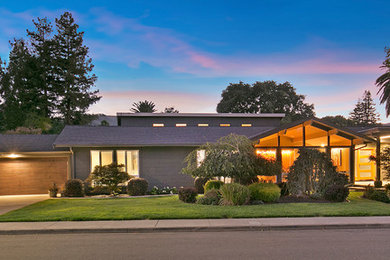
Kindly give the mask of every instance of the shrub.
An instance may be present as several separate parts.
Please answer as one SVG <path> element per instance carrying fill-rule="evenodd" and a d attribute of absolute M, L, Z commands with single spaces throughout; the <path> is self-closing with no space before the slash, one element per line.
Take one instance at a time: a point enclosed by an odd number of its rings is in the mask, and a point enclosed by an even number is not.
<path fill-rule="evenodd" d="M 346 187 L 342 185 L 332 185 L 328 187 L 327 188 L 324 194 L 324 198 L 329 201 L 337 202 L 341 202 L 345 201 L 349 194 L 349 189 Z"/>
<path fill-rule="evenodd" d="M 204 191 L 205 193 L 210 190 L 213 189 L 217 189 L 217 190 L 221 188 L 222 184 L 223 185 L 225 184 L 221 181 L 217 180 L 209 180 L 209 182 L 208 180 L 204 186 Z"/>
<path fill-rule="evenodd" d="M 148 183 L 145 179 L 141 178 L 134 178 L 130 180 L 127 187 L 127 191 L 129 195 L 134 196 L 141 196 L 146 194 L 148 187 Z"/>
<path fill-rule="evenodd" d="M 178 192 L 177 188 L 175 187 L 170 188 L 170 187 L 159 188 L 156 186 L 155 186 L 150 190 L 149 194 L 151 195 L 155 195 L 172 194 L 177 194 Z"/>
<path fill-rule="evenodd" d="M 204 186 L 209 179 L 209 178 L 200 177 L 196 177 L 194 181 L 194 185 L 197 190 L 198 193 L 203 194 L 204 192 Z"/>
<path fill-rule="evenodd" d="M 110 189 L 106 186 L 97 186 L 91 189 L 93 190 L 90 191 L 90 195 L 110 195 L 111 193 Z"/>
<path fill-rule="evenodd" d="M 289 192 L 288 187 L 286 182 L 282 182 L 278 184 L 278 185 L 281 190 L 281 196 L 288 196 L 289 194 Z"/>
<path fill-rule="evenodd" d="M 370 199 L 370 198 L 372 194 L 375 190 L 374 188 L 369 185 L 367 186 L 366 186 L 364 191 L 363 193 L 363 197 L 365 198 Z"/>
<path fill-rule="evenodd" d="M 220 199 L 221 199 L 221 195 L 220 191 L 215 189 L 211 189 L 202 197 L 197 200 L 198 205 L 199 204 L 208 205 L 219 205 Z"/>
<path fill-rule="evenodd" d="M 178 194 L 180 200 L 186 203 L 195 203 L 196 201 L 197 194 L 197 190 L 193 187 L 183 187 L 179 189 Z"/>
<path fill-rule="evenodd" d="M 381 188 L 382 186 L 382 181 L 378 180 L 374 181 L 374 187 L 377 188 Z"/>
<path fill-rule="evenodd" d="M 221 192 L 222 197 L 221 204 L 224 205 L 243 205 L 248 203 L 250 199 L 250 192 L 248 188 L 248 187 L 242 185 L 237 183 L 230 183 L 222 186 L 220 190 Z"/>
<path fill-rule="evenodd" d="M 123 183 L 127 181 L 130 177 L 124 170 L 124 164 L 119 164 L 113 163 L 108 165 L 102 166 L 96 166 L 93 172 L 92 172 L 88 178 L 89 181 L 91 181 L 97 185 L 95 186 L 107 186 L 110 191 L 111 194 L 115 194 L 118 193 L 119 189 L 118 187 L 120 183 Z"/>
<path fill-rule="evenodd" d="M 53 182 L 53 184 L 49 189 L 49 196 L 52 197 L 57 197 L 58 190 L 59 190 L 56 184 L 56 183 Z"/>
<path fill-rule="evenodd" d="M 265 202 L 275 202 L 279 200 L 281 194 L 281 190 L 276 184 L 268 183 L 255 183 L 248 186 L 248 187 L 250 191 L 250 199 L 253 201 L 260 201 L 258 200 Z"/>
<path fill-rule="evenodd" d="M 378 190 L 374 190 L 370 195 L 369 199 L 378 201 L 386 203 L 390 203 L 390 199 L 385 191 Z"/>
<path fill-rule="evenodd" d="M 390 183 L 385 185 L 384 186 L 385 189 L 388 193 L 390 190 Z"/>
<path fill-rule="evenodd" d="M 72 180 L 68 180 L 65 184 L 65 188 L 63 193 L 65 197 L 83 197 L 84 195 L 83 185 L 83 181 L 79 179 L 70 179 Z"/>

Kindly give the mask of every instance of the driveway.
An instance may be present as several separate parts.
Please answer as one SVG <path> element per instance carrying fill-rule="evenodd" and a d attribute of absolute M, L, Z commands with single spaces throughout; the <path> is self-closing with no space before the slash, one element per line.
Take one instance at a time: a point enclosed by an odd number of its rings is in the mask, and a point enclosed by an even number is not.
<path fill-rule="evenodd" d="M 48 199 L 49 199 L 49 197 L 46 193 L 41 195 L 12 195 L 0 196 L 0 215 L 4 214 L 8 212 L 16 209 L 21 208 L 34 203 Z"/>

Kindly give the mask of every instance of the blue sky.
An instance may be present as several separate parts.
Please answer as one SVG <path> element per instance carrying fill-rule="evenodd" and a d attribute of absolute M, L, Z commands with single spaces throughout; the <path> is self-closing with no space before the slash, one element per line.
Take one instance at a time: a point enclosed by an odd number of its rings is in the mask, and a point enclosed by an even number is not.
<path fill-rule="evenodd" d="M 91 112 L 113 114 L 118 111 L 127 111 L 132 102 L 146 99 L 154 101 L 160 110 L 167 106 L 174 106 L 182 112 L 214 112 L 222 91 L 231 82 L 243 81 L 250 83 L 255 81 L 274 80 L 279 82 L 290 81 L 296 88 L 298 93 L 306 95 L 307 101 L 315 104 L 317 116 L 342 114 L 347 115 L 363 92 L 368 89 L 376 96 L 375 80 L 382 72 L 379 68 L 384 58 L 384 47 L 390 45 L 390 1 L 197 1 L 78 1 L 0 1 L 0 57 L 7 57 L 9 50 L 8 40 L 14 37 L 25 37 L 25 28 L 31 28 L 31 19 L 46 16 L 52 20 L 64 11 L 71 11 L 85 34 L 85 43 L 89 46 L 98 79 L 97 86 L 103 96 L 102 100 L 91 108 Z M 377 108 L 384 122 L 388 122 L 384 115 L 384 108 L 376 98 Z"/>

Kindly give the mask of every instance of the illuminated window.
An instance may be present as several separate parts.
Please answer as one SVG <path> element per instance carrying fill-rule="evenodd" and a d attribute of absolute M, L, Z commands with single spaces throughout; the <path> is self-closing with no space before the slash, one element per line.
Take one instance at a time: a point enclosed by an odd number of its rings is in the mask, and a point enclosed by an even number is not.
<path fill-rule="evenodd" d="M 119 164 L 123 164 L 125 169 L 124 170 L 130 175 L 135 176 L 139 176 L 139 151 L 137 150 L 119 150 L 121 151 L 117 151 L 117 163 Z"/>
<path fill-rule="evenodd" d="M 164 124 L 162 123 L 155 123 L 154 122 L 153 127 L 164 127 Z"/>
<path fill-rule="evenodd" d="M 197 166 L 200 167 L 200 166 L 204 160 L 206 155 L 205 150 L 198 150 L 197 153 Z"/>
<path fill-rule="evenodd" d="M 240 126 L 245 127 L 251 127 L 253 125 L 251 124 L 243 124 Z"/>
<path fill-rule="evenodd" d="M 230 124 L 220 124 L 221 127 L 230 127 Z"/>
<path fill-rule="evenodd" d="M 198 123 L 198 127 L 207 127 L 210 125 L 208 124 L 204 124 L 200 123 L 199 125 Z"/>
<path fill-rule="evenodd" d="M 178 123 L 177 122 L 176 127 L 185 127 L 188 125 L 184 123 Z"/>
<path fill-rule="evenodd" d="M 111 164 L 113 161 L 113 151 L 107 150 L 91 150 L 90 154 L 91 158 L 91 171 L 93 171 L 94 170 L 96 166 L 103 166 Z"/>

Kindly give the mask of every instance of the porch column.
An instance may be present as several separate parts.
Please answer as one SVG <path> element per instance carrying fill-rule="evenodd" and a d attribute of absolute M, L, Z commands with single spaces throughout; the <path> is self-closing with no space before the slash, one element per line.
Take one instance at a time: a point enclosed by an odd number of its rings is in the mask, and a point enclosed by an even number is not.
<path fill-rule="evenodd" d="M 376 161 L 376 179 L 377 181 L 381 180 L 381 167 L 380 154 L 381 150 L 380 137 L 376 137 L 376 156 L 377 160 Z"/>
<path fill-rule="evenodd" d="M 278 134 L 278 146 L 276 150 L 276 162 L 281 164 L 279 165 L 282 165 L 282 156 L 280 144 L 280 137 Z M 282 176 L 281 172 L 279 172 L 276 177 L 276 181 L 277 183 L 281 183 L 282 181 Z"/>
<path fill-rule="evenodd" d="M 331 154 L 330 139 L 330 135 L 328 131 L 327 136 L 327 144 L 326 151 L 327 155 L 331 158 Z"/>
<path fill-rule="evenodd" d="M 350 150 L 350 182 L 353 183 L 355 182 L 355 145 L 351 145 Z"/>
<path fill-rule="evenodd" d="M 303 145 L 301 146 L 305 147 L 306 145 L 306 135 L 305 124 L 302 124 L 302 131 L 303 141 Z"/>

